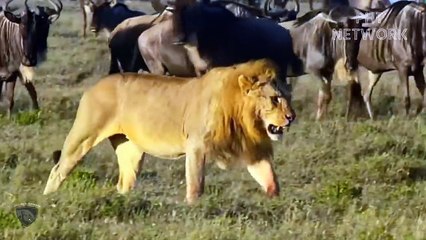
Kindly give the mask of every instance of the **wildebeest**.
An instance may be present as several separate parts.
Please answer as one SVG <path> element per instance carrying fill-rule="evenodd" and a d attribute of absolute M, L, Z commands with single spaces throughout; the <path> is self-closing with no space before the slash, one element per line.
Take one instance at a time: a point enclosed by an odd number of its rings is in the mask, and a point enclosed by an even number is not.
<path fill-rule="evenodd" d="M 146 27 L 147 21 L 144 21 L 144 17 L 138 17 L 141 21 L 141 26 L 136 27 L 135 25 L 128 27 L 124 23 L 119 25 L 121 30 L 115 31 L 110 41 L 111 61 L 110 73 L 114 73 L 120 71 L 117 62 L 124 71 L 137 71 L 142 70 L 158 74 L 163 74 L 168 73 L 172 75 L 183 76 L 199 76 L 207 70 L 207 66 L 198 55 L 198 51 L 194 47 L 173 44 L 176 40 L 176 33 L 173 27 L 171 16 L 174 10 L 173 7 L 168 7 L 161 15 L 161 19 L 156 20 L 156 24 L 152 24 L 152 26 Z M 135 53 L 132 45 L 134 37 L 140 34 L 137 45 L 139 50 Z M 222 5 L 222 2 L 216 1 L 211 5 Z M 225 5 L 229 3 L 234 2 L 224 1 Z M 295 11 L 299 11 L 297 5 Z M 244 12 L 240 13 L 245 17 Z M 139 59 L 143 61 L 139 64 Z"/>
<path fill-rule="evenodd" d="M 88 3 L 87 0 L 79 0 L 79 6 L 83 16 L 83 37 L 86 38 L 87 32 L 87 21 L 88 15 L 91 15 L 91 11 L 92 12 Z M 95 1 L 97 5 L 99 5 L 108 0 L 93 0 L 91 1 Z M 114 0 L 111 3 L 113 4 L 118 1 Z"/>
<path fill-rule="evenodd" d="M 145 15 L 144 12 L 132 10 L 128 8 L 125 4 L 121 3 L 113 3 L 109 0 L 110 1 L 105 1 L 100 4 L 97 4 L 91 0 L 89 0 L 88 5 L 89 8 L 92 13 L 92 18 L 90 26 L 90 30 L 97 35 L 99 31 L 103 30 L 107 31 L 108 36 L 112 30 L 119 24 L 126 19 L 138 16 Z"/>
<path fill-rule="evenodd" d="M 174 27 L 172 19 L 173 13 L 168 12 L 163 14 L 165 15 L 164 20 L 142 32 L 138 38 L 137 45 L 139 49 L 140 55 L 146 65 L 146 69 L 141 69 L 156 74 L 162 75 L 168 73 L 174 75 L 183 77 L 200 76 L 207 70 L 207 65 L 198 54 L 197 50 L 188 46 L 174 44 L 177 36 Z"/>
<path fill-rule="evenodd" d="M 175 6 L 173 17 L 174 28 L 179 37 L 177 42 L 183 45 L 196 47 L 202 60 L 206 62 L 209 68 L 220 66 L 228 66 L 234 64 L 262 58 L 268 58 L 275 62 L 280 68 L 280 80 L 278 88 L 285 94 L 290 94 L 289 87 L 286 80 L 286 73 L 288 69 L 298 72 L 303 71 L 301 61 L 294 55 L 292 47 L 292 39 L 288 30 L 280 26 L 275 22 L 271 20 L 262 18 L 238 18 L 223 6 L 205 3 L 196 3 L 181 1 L 177 0 Z"/>
<path fill-rule="evenodd" d="M 344 6 L 340 6 L 327 10 L 317 10 L 309 12 L 297 19 L 292 26 L 288 26 L 290 24 L 279 24 L 289 28 L 293 41 L 293 49 L 295 53 L 304 63 L 305 73 L 309 73 L 321 82 L 318 98 L 318 108 L 316 118 L 319 121 L 327 111 L 328 105 L 332 98 L 331 87 L 331 83 L 336 65 L 340 60 L 345 64 L 338 64 L 340 68 L 344 67 L 343 71 L 351 72 L 357 69 L 357 56 L 359 44 L 361 37 L 361 31 L 348 32 L 352 34 L 357 34 L 357 38 L 349 38 L 349 40 L 341 39 L 337 38 L 336 31 L 333 35 L 333 31 L 340 29 L 351 29 L 361 27 L 362 22 L 355 17 L 363 14 L 362 12 L 350 7 Z M 352 102 L 348 102 L 346 113 L 346 117 L 349 117 L 349 112 Z M 301 76 L 299 75 L 290 73 L 289 77 Z M 350 88 L 357 85 L 350 85 L 349 90 L 354 91 Z M 354 76 L 351 80 L 356 80 Z"/>
<path fill-rule="evenodd" d="M 128 19 L 119 24 L 111 33 L 109 40 L 109 45 L 111 58 L 109 74 L 120 72 L 137 72 L 142 69 L 148 71 L 148 69 L 139 52 L 137 41 L 142 32 L 163 21 L 170 18 L 171 14 L 167 8 L 163 12 L 151 15 L 145 15 Z"/>
<path fill-rule="evenodd" d="M 45 59 L 47 51 L 47 40 L 50 24 L 59 18 L 62 7 L 60 0 L 56 3 L 51 0 L 48 1 L 53 5 L 53 9 L 45 7 L 37 7 L 38 12 L 31 10 L 27 4 L 27 0 L 25 2 L 25 8 L 23 12 L 20 16 L 14 14 L 8 10 L 8 6 L 12 0 L 8 0 L 4 11 L 0 13 L 0 85 L 5 84 L 5 89 L 6 97 L 9 103 L 7 115 L 10 116 L 14 103 L 14 91 L 16 80 L 19 77 L 24 84 L 32 100 L 33 108 L 38 109 L 37 95 L 34 87 L 32 83 L 32 68 Z M 0 89 L 3 89 L 1 85 Z"/>
<path fill-rule="evenodd" d="M 326 9 L 330 9 L 339 6 L 350 6 L 361 10 L 365 10 L 367 11 L 371 9 L 383 9 L 391 5 L 390 1 L 388 0 L 322 0 L 322 7 L 320 8 Z M 309 0 L 310 11 L 311 10 L 313 10 L 313 0 Z"/>
<path fill-rule="evenodd" d="M 148 69 L 142 69 L 152 73 L 161 74 L 168 73 L 172 75 L 183 76 L 187 77 L 192 76 L 201 76 L 209 67 L 199 54 L 197 48 L 186 44 L 176 45 L 174 43 L 179 37 L 175 30 L 175 26 L 170 19 L 148 29 L 141 34 L 138 40 L 139 51 Z M 209 1 L 203 1 L 203 4 L 207 4 L 212 8 L 216 7 L 228 10 L 237 17 L 253 18 L 257 17 L 270 18 L 269 16 L 263 15 L 260 10 L 250 12 L 249 6 L 240 4 L 230 1 L 219 0 L 210 3 Z M 288 11 L 286 10 L 282 12 L 281 17 L 289 17 Z M 297 3 L 293 11 L 296 15 L 299 10 L 298 4 Z M 229 9 L 229 6 L 234 6 L 237 8 Z"/>
<path fill-rule="evenodd" d="M 399 87 L 405 107 L 406 114 L 409 114 L 410 102 L 408 79 L 410 75 L 414 76 L 417 87 L 423 98 L 422 102 L 417 109 L 417 113 L 420 113 L 425 103 L 425 84 L 423 70 L 426 58 L 426 4 L 420 4 L 408 1 L 400 1 L 392 5 L 387 9 L 381 13 L 368 25 L 371 31 L 361 39 L 358 57 L 359 64 L 369 70 L 369 82 L 367 90 L 364 94 L 364 100 L 371 119 L 375 118 L 371 106 L 371 95 L 374 87 L 377 83 L 382 73 L 393 70 L 397 70 L 400 82 Z M 391 34 L 389 30 L 394 32 L 393 36 L 389 35 L 385 38 L 377 38 L 378 31 L 386 31 Z"/>

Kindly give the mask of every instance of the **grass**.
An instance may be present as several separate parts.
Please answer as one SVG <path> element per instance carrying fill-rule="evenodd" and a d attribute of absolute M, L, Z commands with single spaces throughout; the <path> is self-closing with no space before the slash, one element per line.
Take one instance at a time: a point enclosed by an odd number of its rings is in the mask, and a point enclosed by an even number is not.
<path fill-rule="evenodd" d="M 176 161 L 148 158 L 140 175 L 138 188 L 127 196 L 118 195 L 115 188 L 118 172 L 115 156 L 108 143 L 103 143 L 90 152 L 58 191 L 48 196 L 41 195 L 53 162 L 51 152 L 60 149 L 71 126 L 82 91 L 108 72 L 109 58 L 106 39 L 90 37 L 85 40 L 80 38 L 80 23 L 76 6 L 65 5 L 65 9 L 60 19 L 52 27 L 49 39 L 49 59 L 40 66 L 35 82 L 42 110 L 36 113 L 29 110 L 29 98 L 22 86 L 18 85 L 15 111 L 11 120 L 0 116 L 0 204 L 0 239 L 230 239 L 265 239 L 269 240 L 296 239 L 426 239 L 426 141 L 426 128 L 424 116 L 406 118 L 403 114 L 392 114 L 392 108 L 396 103 L 395 97 L 396 73 L 386 73 L 374 93 L 373 104 L 379 115 L 377 121 L 363 120 L 347 122 L 343 117 L 346 96 L 345 87 L 338 83 L 333 87 L 334 95 L 327 120 L 319 123 L 314 121 L 318 84 L 308 76 L 299 78 L 294 95 L 294 105 L 298 114 L 297 122 L 287 134 L 284 141 L 275 144 L 275 165 L 282 191 L 279 198 L 267 199 L 257 184 L 246 171 L 237 170 L 223 171 L 209 164 L 207 168 L 206 191 L 199 203 L 190 208 L 183 202 L 185 191 L 183 160 Z M 40 205 L 38 219 L 30 226 L 23 229 L 14 214 L 14 206 L 27 202 Z M 412 89 L 415 97 L 420 96 Z"/>

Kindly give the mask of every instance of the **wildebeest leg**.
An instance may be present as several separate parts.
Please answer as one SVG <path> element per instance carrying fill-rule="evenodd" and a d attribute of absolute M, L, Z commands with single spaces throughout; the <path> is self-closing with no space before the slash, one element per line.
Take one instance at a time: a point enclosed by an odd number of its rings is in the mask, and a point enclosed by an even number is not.
<path fill-rule="evenodd" d="M 3 99 L 3 92 L 5 92 L 3 88 L 4 82 L 6 82 L 2 79 L 0 79 L 0 103 Z"/>
<path fill-rule="evenodd" d="M 29 94 L 32 101 L 32 106 L 34 110 L 39 110 L 39 107 L 37 97 L 37 93 L 34 86 L 32 82 L 25 82 L 23 83 Z M 22 78 L 20 78 L 20 79 L 22 83 Z"/>
<path fill-rule="evenodd" d="M 80 10 L 82 11 L 83 17 L 83 37 L 86 38 L 87 22 L 87 15 L 85 6 L 84 1 L 86 0 L 79 0 L 80 6 Z"/>
<path fill-rule="evenodd" d="M 417 108 L 416 114 L 418 114 L 422 112 L 423 110 L 423 108 L 426 104 L 425 93 L 426 85 L 424 76 L 423 71 L 423 66 L 422 66 L 418 69 L 420 70 L 415 71 L 414 75 L 416 86 L 422 97 L 422 101 L 420 103 Z"/>
<path fill-rule="evenodd" d="M 143 164 L 144 155 L 133 142 L 126 138 L 126 136 L 122 134 L 111 136 L 109 139 L 116 153 L 119 167 L 119 179 L 117 185 L 117 191 L 122 194 L 126 193 L 133 189 L 136 185 L 137 176 L 139 174 Z"/>
<path fill-rule="evenodd" d="M 251 176 L 261 185 L 263 189 L 269 197 L 278 196 L 279 194 L 279 186 L 276 175 L 274 172 L 273 168 L 270 161 L 268 160 L 262 160 L 251 164 L 247 166 L 247 169 Z"/>
<path fill-rule="evenodd" d="M 362 95 L 362 91 L 360 83 L 356 81 L 350 81 L 347 86 L 348 92 L 348 97 L 345 116 L 348 121 L 349 117 L 351 111 L 354 104 L 354 100 L 356 100 L 356 102 L 359 108 L 361 108 L 361 104 L 365 104 L 364 103 Z"/>
<path fill-rule="evenodd" d="M 120 72 L 119 64 L 118 59 L 113 52 L 114 50 L 111 49 L 110 52 L 111 50 L 110 57 L 110 65 L 109 74 L 112 74 Z"/>
<path fill-rule="evenodd" d="M 313 8 L 314 10 L 313 5 L 313 0 L 309 0 L 309 8 L 312 12 Z"/>
<path fill-rule="evenodd" d="M 7 112 L 7 118 L 9 118 L 10 120 L 11 115 L 14 105 L 14 94 L 16 82 L 17 74 L 15 73 L 9 77 L 5 83 L 5 96 L 6 100 L 8 103 L 9 104 Z"/>
<path fill-rule="evenodd" d="M 202 59 L 199 53 L 197 48 L 193 46 L 188 45 L 184 45 L 185 48 L 187 53 L 188 57 L 192 64 L 197 77 L 202 77 L 200 76 L 204 75 L 208 68 L 208 64 Z"/>
<path fill-rule="evenodd" d="M 411 103 L 410 100 L 409 90 L 408 73 L 408 69 L 404 67 L 405 68 L 398 69 L 399 79 L 400 81 L 398 85 L 398 91 L 402 97 L 401 101 L 405 107 L 406 115 L 409 115 L 409 111 Z"/>
<path fill-rule="evenodd" d="M 205 165 L 205 154 L 202 150 L 198 149 L 190 149 L 186 154 L 185 166 L 186 184 L 187 184 L 186 191 L 186 200 L 188 204 L 192 204 L 202 195 L 204 191 Z"/>
<path fill-rule="evenodd" d="M 322 76 L 324 77 L 316 76 L 321 79 L 321 86 L 319 92 L 317 106 L 317 111 L 316 120 L 321 120 L 325 112 L 327 114 L 328 106 L 332 98 L 331 89 L 331 76 Z"/>
<path fill-rule="evenodd" d="M 368 71 L 368 78 L 369 82 L 367 90 L 364 95 L 364 101 L 366 105 L 367 109 L 370 119 L 374 120 L 374 113 L 372 109 L 371 102 L 371 98 L 373 90 L 382 75 L 382 73 L 376 74 L 370 71 Z"/>

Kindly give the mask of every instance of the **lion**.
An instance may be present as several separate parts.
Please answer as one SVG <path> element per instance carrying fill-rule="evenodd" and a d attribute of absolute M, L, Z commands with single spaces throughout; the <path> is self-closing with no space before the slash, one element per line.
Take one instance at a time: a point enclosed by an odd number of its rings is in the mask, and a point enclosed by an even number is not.
<path fill-rule="evenodd" d="M 279 186 L 272 166 L 273 154 L 272 141 L 281 140 L 285 129 L 289 128 L 295 116 L 287 95 L 277 90 L 277 66 L 266 58 L 230 66 L 213 68 L 200 78 L 183 78 L 150 74 L 120 73 L 107 76 L 85 91 L 81 98 L 72 128 L 66 138 L 56 164 L 52 169 L 44 190 L 44 195 L 56 191 L 86 153 L 104 139 L 109 139 L 115 151 L 119 167 L 119 179 L 117 185 L 117 191 L 122 194 L 127 193 L 135 187 L 137 176 L 141 170 L 145 153 L 164 159 L 177 159 L 185 156 L 186 188 L 186 202 L 192 204 L 202 195 L 204 187 L 204 171 L 206 159 L 215 159 L 219 167 L 223 169 L 237 164 L 245 166 L 250 174 L 270 197 L 279 195 Z"/>

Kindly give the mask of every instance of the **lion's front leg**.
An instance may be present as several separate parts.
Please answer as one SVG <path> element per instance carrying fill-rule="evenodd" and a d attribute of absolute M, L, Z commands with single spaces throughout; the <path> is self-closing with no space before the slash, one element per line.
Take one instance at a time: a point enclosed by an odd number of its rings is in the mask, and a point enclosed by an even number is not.
<path fill-rule="evenodd" d="M 253 178 L 260 184 L 269 197 L 278 196 L 279 194 L 279 187 L 277 179 L 270 161 L 268 160 L 261 160 L 247 166 L 248 171 Z"/>
<path fill-rule="evenodd" d="M 186 200 L 188 204 L 193 204 L 202 194 L 204 190 L 204 179 L 205 159 L 205 155 L 203 151 L 199 149 L 192 149 L 186 153 L 186 158 L 185 169 L 187 189 L 186 196 Z"/>

